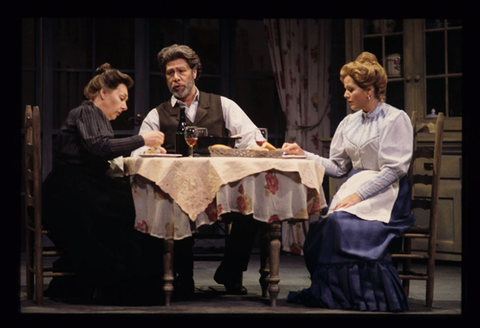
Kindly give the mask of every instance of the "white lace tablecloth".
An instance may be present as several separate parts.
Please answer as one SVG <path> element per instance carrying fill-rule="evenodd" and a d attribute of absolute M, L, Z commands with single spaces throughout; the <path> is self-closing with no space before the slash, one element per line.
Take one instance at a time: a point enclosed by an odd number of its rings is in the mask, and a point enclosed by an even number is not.
<path fill-rule="evenodd" d="M 222 157 L 168 158 L 137 158 L 129 157 L 124 159 L 124 174 L 131 176 L 131 183 L 136 212 L 135 229 L 162 238 L 182 239 L 191 236 L 196 227 L 218 221 L 221 214 L 233 211 L 253 215 L 255 219 L 265 222 L 279 221 L 287 219 L 308 219 L 310 215 L 319 213 L 326 205 L 322 184 L 325 170 L 319 163 L 304 159 Z M 173 231 L 174 236 L 167 236 L 167 231 Z"/>

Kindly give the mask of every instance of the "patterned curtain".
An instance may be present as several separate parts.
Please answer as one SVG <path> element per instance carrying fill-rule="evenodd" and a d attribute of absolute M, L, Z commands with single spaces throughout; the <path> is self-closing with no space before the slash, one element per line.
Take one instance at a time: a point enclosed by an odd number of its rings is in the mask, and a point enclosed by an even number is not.
<path fill-rule="evenodd" d="M 264 24 L 266 28 L 269 50 L 281 106 L 286 118 L 286 124 L 285 141 L 290 142 L 296 142 L 305 150 L 327 157 L 328 153 L 322 146 L 320 139 L 330 137 L 330 96 L 329 92 L 331 40 L 331 20 L 316 19 L 265 19 Z M 308 228 L 308 223 L 288 223 L 284 222 L 282 228 L 282 244 L 283 250 L 295 254 L 303 254 L 303 244 Z M 311 220 L 318 219 L 318 215 L 309 219 Z"/>

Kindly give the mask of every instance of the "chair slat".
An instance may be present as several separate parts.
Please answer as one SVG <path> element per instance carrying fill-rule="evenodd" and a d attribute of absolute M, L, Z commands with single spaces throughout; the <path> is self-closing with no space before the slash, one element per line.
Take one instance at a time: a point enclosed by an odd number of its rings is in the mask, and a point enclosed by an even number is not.
<path fill-rule="evenodd" d="M 412 202 L 411 207 L 412 209 L 419 208 L 427 210 L 429 210 L 431 205 L 431 201 L 427 199 L 413 199 Z"/>
<path fill-rule="evenodd" d="M 426 148 L 419 148 L 414 151 L 414 157 L 417 158 L 425 158 L 429 159 L 434 158 L 434 149 L 432 148 L 428 148 L 424 147 Z"/>
<path fill-rule="evenodd" d="M 413 176 L 413 180 L 412 180 L 414 184 L 420 184 L 431 185 L 433 181 L 433 177 L 430 175 L 426 175 L 428 174 L 422 175 L 418 174 Z"/>

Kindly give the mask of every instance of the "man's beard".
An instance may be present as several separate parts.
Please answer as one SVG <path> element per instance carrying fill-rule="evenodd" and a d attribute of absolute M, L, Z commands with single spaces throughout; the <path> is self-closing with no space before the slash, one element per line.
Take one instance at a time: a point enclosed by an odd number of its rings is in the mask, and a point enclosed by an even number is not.
<path fill-rule="evenodd" d="M 191 91 L 194 86 L 194 80 L 192 75 L 192 79 L 186 84 L 184 89 L 180 93 L 179 91 L 175 91 L 171 85 L 169 85 L 170 92 L 174 95 L 174 97 L 180 100 L 183 100 Z"/>

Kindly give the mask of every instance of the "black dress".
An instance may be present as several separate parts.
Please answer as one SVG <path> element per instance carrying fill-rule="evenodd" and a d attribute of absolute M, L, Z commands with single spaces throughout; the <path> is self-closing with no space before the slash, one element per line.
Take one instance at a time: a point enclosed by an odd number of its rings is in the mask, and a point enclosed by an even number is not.
<path fill-rule="evenodd" d="M 153 304 L 162 302 L 162 269 L 161 242 L 134 230 L 135 211 L 129 182 L 122 179 L 112 179 L 104 174 L 110 166 L 108 160 L 121 155 L 127 155 L 133 150 L 143 145 L 143 139 L 140 135 L 115 140 L 110 123 L 101 110 L 89 102 L 85 102 L 70 112 L 57 138 L 55 167 L 43 183 L 43 218 L 45 226 L 51 233 L 50 238 L 65 254 L 55 265 L 75 271 L 75 277 L 60 277 L 53 279 L 46 294 L 55 297 L 71 297 L 86 301 L 97 301 L 110 304 L 135 305 Z"/>

